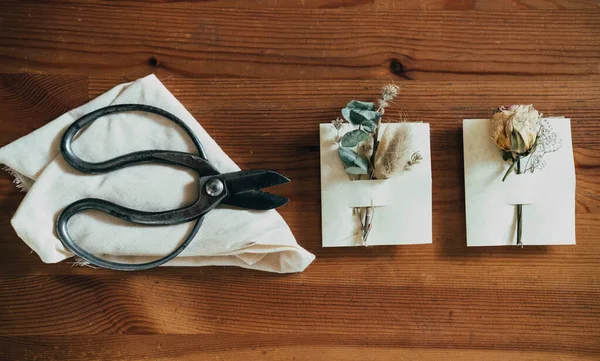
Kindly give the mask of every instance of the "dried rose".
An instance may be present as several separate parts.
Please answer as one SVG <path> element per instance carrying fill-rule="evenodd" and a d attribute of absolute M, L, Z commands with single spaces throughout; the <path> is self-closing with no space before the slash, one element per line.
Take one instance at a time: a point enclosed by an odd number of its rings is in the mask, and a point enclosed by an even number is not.
<path fill-rule="evenodd" d="M 535 147 L 539 129 L 538 120 L 540 116 L 539 112 L 531 105 L 509 105 L 498 108 L 493 117 L 491 123 L 491 130 L 492 138 L 497 146 L 503 151 L 507 153 L 511 153 L 511 157 L 515 159 L 520 156 L 527 156 Z"/>
<path fill-rule="evenodd" d="M 509 105 L 498 108 L 494 114 L 490 126 L 492 138 L 496 145 L 502 150 L 504 159 L 512 162 L 501 181 L 504 181 L 510 173 L 514 171 L 518 174 L 521 174 L 521 158 L 525 157 L 534 152 L 537 145 L 540 128 L 538 121 L 541 115 L 532 105 Z M 522 205 L 517 204 L 517 244 L 522 246 Z"/>

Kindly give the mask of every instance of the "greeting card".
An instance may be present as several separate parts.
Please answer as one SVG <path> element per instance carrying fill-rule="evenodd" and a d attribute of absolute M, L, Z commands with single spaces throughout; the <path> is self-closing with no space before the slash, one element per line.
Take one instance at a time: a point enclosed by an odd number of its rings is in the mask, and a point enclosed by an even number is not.
<path fill-rule="evenodd" d="M 464 119 L 463 124 L 465 192 L 467 236 L 467 246 L 542 245 L 575 244 L 575 169 L 572 145 L 570 119 L 559 117 L 545 118 L 531 106 L 512 105 L 498 108 L 492 119 Z"/>
<path fill-rule="evenodd" d="M 320 124 L 322 215 L 322 234 L 324 247 L 387 245 L 432 243 L 432 210 L 429 124 L 405 122 L 393 123 L 382 123 L 381 119 L 387 106 L 397 94 L 397 86 L 384 87 L 379 104 L 352 100 L 342 111 L 343 119 L 337 119 L 330 124 Z"/>

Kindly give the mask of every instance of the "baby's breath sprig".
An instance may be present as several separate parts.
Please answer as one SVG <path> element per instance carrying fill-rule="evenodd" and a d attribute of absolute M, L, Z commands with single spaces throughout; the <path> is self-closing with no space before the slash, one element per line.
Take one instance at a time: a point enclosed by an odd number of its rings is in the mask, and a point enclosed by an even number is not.
<path fill-rule="evenodd" d="M 339 133 L 342 125 L 344 121 L 341 118 L 337 117 L 336 119 L 332 121 L 332 125 L 333 125 L 337 132 L 335 140 L 336 143 L 339 143 L 341 139 Z"/>
<path fill-rule="evenodd" d="M 420 163 L 420 162 L 423 158 L 419 151 L 415 152 L 414 152 L 411 157 L 407 162 L 404 168 L 404 170 L 410 171 L 414 165 Z"/>

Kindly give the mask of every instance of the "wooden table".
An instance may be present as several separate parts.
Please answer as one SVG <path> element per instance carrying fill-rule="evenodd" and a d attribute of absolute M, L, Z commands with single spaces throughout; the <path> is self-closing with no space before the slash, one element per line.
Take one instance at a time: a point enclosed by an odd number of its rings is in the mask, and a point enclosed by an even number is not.
<path fill-rule="evenodd" d="M 302 274 L 280 275 L 233 268 L 164 268 L 136 273 L 122 273 L 61 264 L 43 264 L 15 234 L 9 222 L 24 195 L 14 188 L 8 175 L 0 175 L 0 360 L 380 360 L 599 360 L 600 352 L 600 2 L 593 0 L 479 0 L 463 1 L 323 0 L 103 1 L 71 0 L 55 4 L 37 1 L 3 1 L 0 10 L 0 100 L 0 145 L 5 145 L 114 86 L 154 72 L 242 168 L 266 167 L 280 171 L 294 180 L 278 190 L 293 200 L 281 212 L 301 245 L 316 255 L 316 261 Z M 433 245 L 339 249 L 321 248 L 318 123 L 331 121 L 349 99 L 374 99 L 380 87 L 391 80 L 402 87 L 399 107 L 386 113 L 391 118 L 403 108 L 413 121 L 430 122 L 433 159 Z M 577 183 L 577 246 L 466 248 L 461 125 L 462 118 L 488 117 L 493 107 L 509 103 L 532 103 L 546 114 L 572 117 Z"/>

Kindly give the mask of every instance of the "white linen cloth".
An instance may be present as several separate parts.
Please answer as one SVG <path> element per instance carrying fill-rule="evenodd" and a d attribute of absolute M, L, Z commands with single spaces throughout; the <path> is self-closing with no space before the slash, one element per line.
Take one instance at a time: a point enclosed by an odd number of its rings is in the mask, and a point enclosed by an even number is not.
<path fill-rule="evenodd" d="M 221 172 L 231 172 L 240 170 L 185 108 L 153 74 L 133 82 L 119 85 L 90 102 L 63 115 L 37 130 L 11 143 L 0 149 L 0 163 L 4 164 L 22 188 L 29 191 L 13 217 L 11 222 L 19 237 L 47 263 L 59 262 L 72 256 L 57 237 L 54 229 L 56 220 L 62 209 L 77 200 L 90 197 L 103 199 L 131 208 L 148 211 L 161 211 L 177 208 L 192 202 L 197 198 L 197 174 L 190 170 L 159 164 L 142 164 L 104 174 L 92 175 L 74 170 L 61 156 L 59 146 L 61 137 L 66 128 L 81 116 L 104 106 L 128 103 L 147 104 L 167 110 L 183 120 L 199 138 L 206 152 L 209 162 Z M 299 246 L 285 221 L 275 210 L 257 211 L 219 207 L 206 215 L 202 226 L 192 243 L 176 258 L 165 265 L 172 266 L 234 266 L 280 273 L 301 272 L 314 260 L 315 256 Z M 89 251 L 109 260 L 138 263 L 152 260 L 170 253 L 186 236 L 195 222 L 171 226 L 142 226 L 132 224 L 97 211 L 91 211 L 75 215 L 69 223 L 70 233 L 76 242 Z M 101 161 L 130 152 L 148 149 L 174 150 L 197 153 L 189 137 L 177 126 L 160 116 L 144 112 L 125 112 L 101 117 L 80 133 L 73 143 L 74 152 L 84 160 Z"/>

